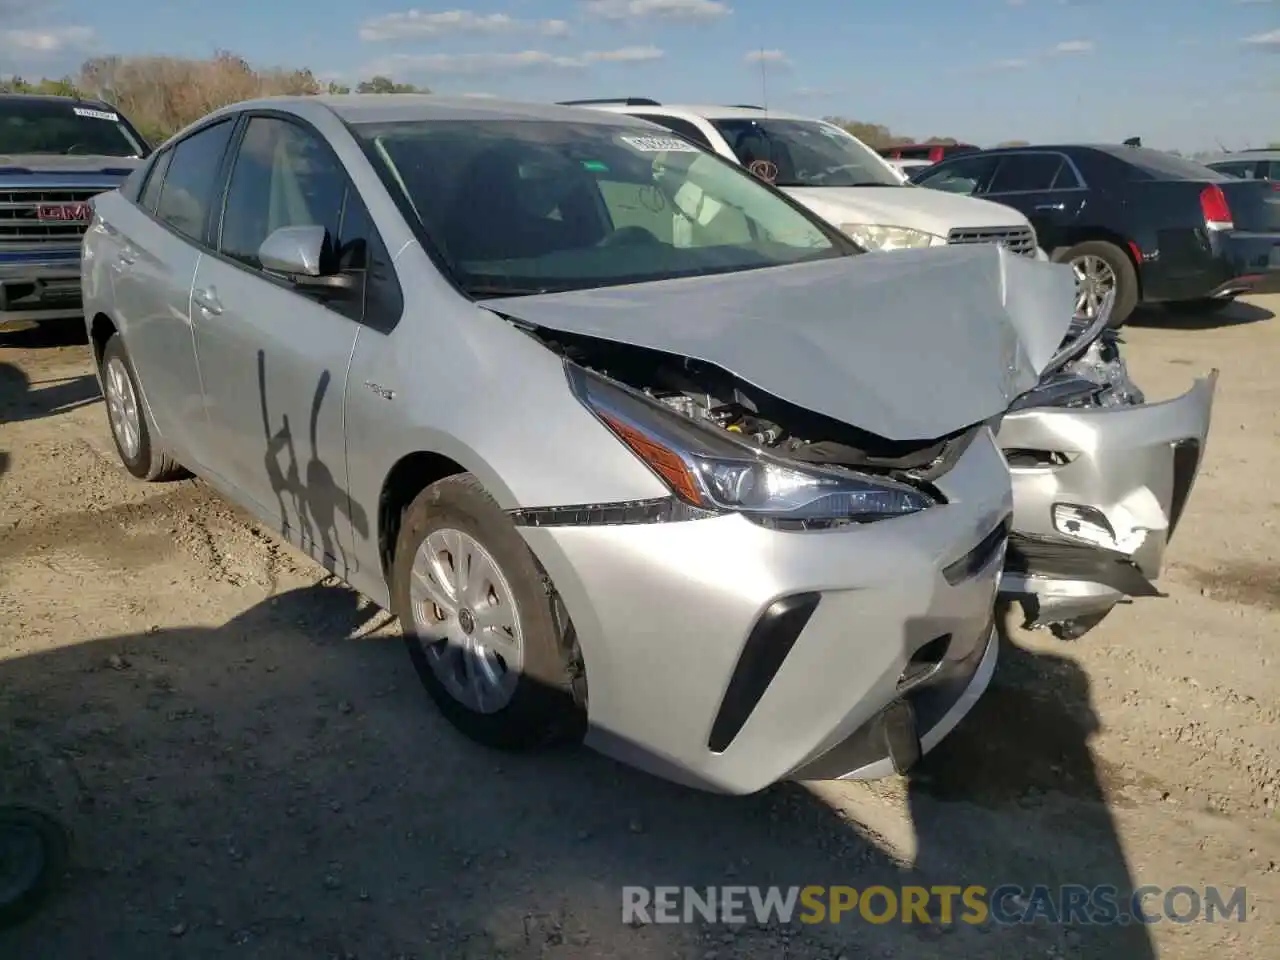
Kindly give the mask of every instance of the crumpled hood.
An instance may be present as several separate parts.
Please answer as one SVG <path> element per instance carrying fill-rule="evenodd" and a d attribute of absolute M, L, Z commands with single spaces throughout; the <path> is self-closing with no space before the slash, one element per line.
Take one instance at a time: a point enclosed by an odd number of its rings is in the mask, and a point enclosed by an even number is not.
<path fill-rule="evenodd" d="M 711 363 L 788 402 L 894 441 L 934 439 L 1005 412 L 1013 399 L 1034 386 L 1068 330 L 1074 307 L 1074 285 L 1070 268 L 1013 255 L 996 245 L 978 244 L 836 258 L 782 267 L 609 288 L 485 300 L 484 307 L 542 328 L 639 346 Z"/>
<path fill-rule="evenodd" d="M 837 227 L 851 223 L 906 227 L 945 237 L 954 228 L 1030 227 L 1029 223 L 1023 214 L 1011 207 L 974 197 L 914 186 L 905 185 L 900 187 L 813 187 L 783 188 L 784 192 Z"/>
<path fill-rule="evenodd" d="M 92 155 L 22 154 L 0 154 L 0 175 L 27 172 L 33 173 L 78 174 L 126 177 L 142 162 L 139 158 Z"/>

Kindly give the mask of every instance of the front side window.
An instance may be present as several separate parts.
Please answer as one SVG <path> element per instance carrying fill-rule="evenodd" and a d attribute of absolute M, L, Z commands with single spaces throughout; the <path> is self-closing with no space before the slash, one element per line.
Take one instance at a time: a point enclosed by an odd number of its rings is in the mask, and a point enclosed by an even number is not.
<path fill-rule="evenodd" d="M 386 178 L 465 290 L 475 296 L 528 293 L 595 287 L 764 268 L 857 252 L 840 236 L 733 165 L 681 139 L 651 129 L 584 122 L 440 120 L 355 125 Z"/>
<path fill-rule="evenodd" d="M 52 99 L 0 98 L 0 152 L 11 155 L 30 154 L 80 156 L 140 157 L 147 153 L 146 145 L 116 112 L 107 107 L 85 105 L 70 99 Z"/>
<path fill-rule="evenodd" d="M 924 172 L 913 177 L 913 181 L 919 185 L 943 191 L 967 195 L 980 191 L 992 173 L 998 158 L 991 156 L 963 157 L 926 168 Z"/>
<path fill-rule="evenodd" d="M 880 156 L 844 130 L 832 124 L 816 121 L 735 118 L 709 120 L 725 140 L 744 167 L 778 187 L 852 187 L 863 186 L 902 187 L 902 181 Z"/>
<path fill-rule="evenodd" d="M 254 117 L 249 121 L 232 170 L 223 217 L 219 247 L 223 253 L 252 267 L 259 268 L 258 250 L 269 234 L 282 227 L 319 225 L 326 227 L 335 246 L 339 243 L 340 223 L 348 178 L 336 159 L 316 135 L 296 124 L 271 117 Z"/>
<path fill-rule="evenodd" d="M 235 125 L 232 120 L 223 120 L 186 137 L 170 149 L 171 158 L 161 186 L 155 211 L 158 218 L 183 235 L 198 242 L 204 242 L 208 215 L 217 189 L 220 166 Z"/>

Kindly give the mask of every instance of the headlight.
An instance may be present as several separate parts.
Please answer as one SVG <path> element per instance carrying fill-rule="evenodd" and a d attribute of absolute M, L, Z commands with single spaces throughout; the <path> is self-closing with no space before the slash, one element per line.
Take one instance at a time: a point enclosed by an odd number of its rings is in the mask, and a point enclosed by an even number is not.
<path fill-rule="evenodd" d="M 934 505 L 934 500 L 914 487 L 851 472 L 790 463 L 772 457 L 715 426 L 684 417 L 656 401 L 612 383 L 582 367 L 565 364 L 573 391 L 601 422 L 662 480 L 675 496 L 691 506 L 714 513 L 737 512 L 759 521 L 801 526 L 871 521 L 918 512 Z"/>
<path fill-rule="evenodd" d="M 888 251 L 928 247 L 941 238 L 927 232 L 905 227 L 867 224 L 842 224 L 840 230 L 867 250 Z"/>

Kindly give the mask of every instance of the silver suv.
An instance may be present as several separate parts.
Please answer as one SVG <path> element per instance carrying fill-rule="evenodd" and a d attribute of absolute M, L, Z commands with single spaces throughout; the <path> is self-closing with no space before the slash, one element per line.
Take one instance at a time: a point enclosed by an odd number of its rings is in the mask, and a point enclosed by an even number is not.
<path fill-rule="evenodd" d="M 1069 327 L 1071 274 L 988 245 L 865 256 L 840 234 L 737 166 L 631 117 L 565 108 L 413 96 L 268 99 L 221 109 L 168 142 L 125 188 L 99 198 L 83 250 L 86 314 L 119 457 L 134 476 L 155 481 L 191 470 L 400 618 L 419 677 L 446 717 L 475 740 L 510 749 L 576 736 L 644 769 L 708 789 L 746 794 L 783 778 L 871 777 L 905 769 L 957 724 L 987 684 L 997 652 L 992 615 L 1012 505 L 1009 472 L 988 425 L 1037 380 Z"/>

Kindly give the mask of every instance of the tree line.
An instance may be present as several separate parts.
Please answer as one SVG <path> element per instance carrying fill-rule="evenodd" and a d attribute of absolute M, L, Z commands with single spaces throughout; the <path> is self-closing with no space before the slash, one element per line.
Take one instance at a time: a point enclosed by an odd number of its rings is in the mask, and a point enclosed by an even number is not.
<path fill-rule="evenodd" d="M 239 101 L 266 96 L 359 93 L 428 93 L 428 88 L 397 82 L 379 75 L 351 86 L 319 80 L 311 71 L 273 68 L 255 69 L 245 59 L 229 52 L 219 52 L 207 60 L 157 56 L 135 57 L 107 56 L 86 60 L 75 74 L 56 79 L 27 80 L 20 77 L 0 78 L 0 93 L 29 93 L 79 97 L 102 100 L 118 108 L 150 142 L 157 143 L 215 109 Z"/>

